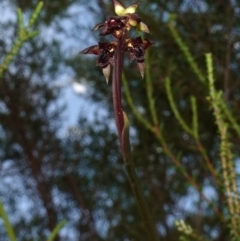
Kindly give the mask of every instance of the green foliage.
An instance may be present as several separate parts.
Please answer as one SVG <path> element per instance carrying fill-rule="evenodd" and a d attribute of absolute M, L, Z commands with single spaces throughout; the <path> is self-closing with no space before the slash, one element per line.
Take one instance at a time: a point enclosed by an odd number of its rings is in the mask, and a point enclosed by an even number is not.
<path fill-rule="evenodd" d="M 40 32 L 32 30 L 32 27 L 38 18 L 39 15 L 43 6 L 43 2 L 39 2 L 31 16 L 29 21 L 26 27 L 24 26 L 22 13 L 20 8 L 19 10 L 19 7 L 17 11 L 18 21 L 18 37 L 11 49 L 10 51 L 5 57 L 3 61 L 0 65 L 0 79 L 2 76 L 4 71 L 6 71 L 8 67 L 15 57 L 19 51 L 23 43 L 35 37 Z"/>
<path fill-rule="evenodd" d="M 48 241 L 54 241 L 54 240 L 61 229 L 65 226 L 66 222 L 65 220 L 64 220 L 60 222 L 54 229 L 47 240 Z"/>
<path fill-rule="evenodd" d="M 182 52 L 183 53 L 186 60 L 189 64 L 191 68 L 198 78 L 202 83 L 205 83 L 205 78 L 203 74 L 199 68 L 194 60 L 194 58 L 189 50 L 188 46 L 185 44 L 179 35 L 177 31 L 174 26 L 174 16 L 173 18 L 170 14 L 168 22 L 169 31 L 170 30 L 173 37 Z"/>
<path fill-rule="evenodd" d="M 4 61 L 3 62 L 0 66 L 0 77 L 2 77 L 4 71 L 6 71 L 16 55 L 17 55 L 24 42 L 28 41 L 34 37 L 40 32 L 36 31 L 32 31 L 31 29 L 34 24 L 37 20 L 43 6 L 43 2 L 39 2 L 34 11 L 26 27 L 24 27 L 22 11 L 18 8 L 17 12 L 18 20 L 18 38 L 15 43 L 12 47 L 10 51 L 5 57 Z M 7 232 L 8 237 L 10 241 L 15 241 L 17 240 L 13 227 L 10 222 L 7 214 L 4 209 L 3 203 L 0 200 L 0 216 L 3 220 L 4 225 Z M 58 224 L 51 233 L 47 241 L 54 241 L 59 232 L 64 226 L 67 222 L 64 220 Z"/>
<path fill-rule="evenodd" d="M 4 224 L 6 230 L 10 241 L 15 241 L 17 240 L 12 226 L 11 225 L 6 212 L 5 211 L 2 203 L 0 200 L 0 215 L 3 220 Z"/>
<path fill-rule="evenodd" d="M 17 240 L 16 236 L 14 232 L 14 230 L 10 222 L 7 214 L 4 209 L 3 204 L 0 200 L 0 216 L 3 220 L 5 228 L 7 232 L 9 240 L 11 241 L 15 241 Z M 47 241 L 54 241 L 59 231 L 63 228 L 66 223 L 66 222 L 64 219 L 63 221 L 59 223 L 51 233 Z"/>
<path fill-rule="evenodd" d="M 230 228 L 234 238 L 239 238 L 240 236 L 239 230 L 240 222 L 240 213 L 239 192 L 237 186 L 236 174 L 236 170 L 233 164 L 233 155 L 231 149 L 231 143 L 229 139 L 228 124 L 224 119 L 224 116 L 222 112 L 221 105 L 223 99 L 222 92 L 215 89 L 214 82 L 213 70 L 212 55 L 208 53 L 206 56 L 206 60 L 208 73 L 209 87 L 209 100 L 214 113 L 221 141 L 220 146 L 220 154 L 222 166 L 222 170 L 223 178 L 225 189 L 229 215 L 231 226 L 230 224 Z"/>
<path fill-rule="evenodd" d="M 182 220 L 177 220 L 176 219 L 175 224 L 179 232 L 183 233 L 183 235 L 178 239 L 184 241 L 191 240 L 204 241 L 208 241 L 205 238 L 200 235 Z"/>
<path fill-rule="evenodd" d="M 214 86 L 213 69 L 211 54 L 206 55 L 208 75 L 207 77 L 203 75 L 188 47 L 183 41 L 173 24 L 174 18 L 170 16 L 170 20 L 168 22 L 168 26 L 174 39 L 178 45 L 189 65 L 200 81 L 205 87 L 207 78 L 209 81 L 210 105 L 212 107 L 220 136 L 221 141 L 219 154 L 221 158 L 221 163 L 222 167 L 221 176 L 223 176 L 224 188 L 228 205 L 228 209 L 230 220 L 230 232 L 233 236 L 234 239 L 239 237 L 239 206 L 239 196 L 236 175 L 236 170 L 233 164 L 233 156 L 231 150 L 232 145 L 229 138 L 228 125 L 227 121 L 230 121 L 235 131 L 239 134 L 237 121 L 230 112 L 225 102 L 221 91 L 216 91 Z M 196 100 L 194 96 L 191 97 L 192 121 L 192 126 L 190 127 L 181 116 L 178 108 L 174 100 L 169 76 L 165 80 L 165 86 L 169 102 L 174 115 L 176 119 L 184 131 L 194 138 L 197 148 L 205 160 L 208 168 L 219 188 L 221 187 L 220 173 L 216 172 L 205 149 L 202 144 L 199 136 L 198 123 L 199 122 L 198 118 Z M 165 152 L 172 160 L 186 178 L 190 184 L 200 191 L 199 185 L 187 172 L 171 150 L 161 133 L 158 130 L 158 137 L 162 146 L 164 147 Z M 124 79 L 124 83 L 126 91 L 126 97 L 134 115 L 142 124 L 150 130 L 154 128 L 148 127 L 149 123 L 144 120 L 137 112 L 132 100 L 126 80 Z M 192 228 L 182 221 L 176 223 L 178 230 L 193 238 L 193 240 L 205 240 L 198 234 L 193 232 Z M 152 116 L 156 116 L 154 112 L 154 103 L 152 95 L 152 91 L 151 82 L 148 80 L 146 83 L 146 90 L 150 107 L 150 112 Z M 227 223 L 229 218 L 223 218 L 222 214 L 210 200 L 203 194 L 201 194 L 204 200 L 208 202 L 218 216 Z M 153 122 L 157 123 L 157 118 L 154 117 L 155 121 Z M 151 78 L 149 74 L 146 79 Z M 186 240 L 182 235 L 181 239 Z"/>

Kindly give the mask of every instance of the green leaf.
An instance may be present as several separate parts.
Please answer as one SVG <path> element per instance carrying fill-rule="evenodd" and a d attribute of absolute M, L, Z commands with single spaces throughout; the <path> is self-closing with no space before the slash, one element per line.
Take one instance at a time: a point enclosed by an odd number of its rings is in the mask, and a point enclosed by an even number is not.
<path fill-rule="evenodd" d="M 66 222 L 66 220 L 61 221 L 57 226 L 56 226 L 47 240 L 48 241 L 54 241 L 55 238 L 61 229 L 65 226 Z"/>
<path fill-rule="evenodd" d="M 12 226 L 8 218 L 7 214 L 4 209 L 2 202 L 0 200 L 0 216 L 2 217 L 6 231 L 7 231 L 8 237 L 10 241 L 16 241 L 16 237 Z"/>

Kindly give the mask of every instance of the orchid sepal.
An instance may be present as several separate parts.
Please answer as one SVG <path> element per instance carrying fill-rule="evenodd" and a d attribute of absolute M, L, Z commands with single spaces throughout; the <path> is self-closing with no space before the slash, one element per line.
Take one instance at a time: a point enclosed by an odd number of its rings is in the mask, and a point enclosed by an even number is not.
<path fill-rule="evenodd" d="M 111 69 L 110 65 L 109 63 L 106 67 L 102 68 L 102 71 L 106 81 L 107 85 L 108 85 L 110 75 Z"/>
<path fill-rule="evenodd" d="M 93 45 L 95 46 L 91 46 L 87 48 L 86 48 L 79 53 L 80 54 L 90 54 L 99 55 L 100 53 L 99 45 Z"/>
<path fill-rule="evenodd" d="M 136 25 L 137 30 L 147 33 L 150 33 L 150 31 L 147 25 L 141 21 L 137 26 Z"/>
<path fill-rule="evenodd" d="M 119 16 L 123 16 L 123 15 L 135 13 L 137 6 L 138 8 L 139 2 L 129 5 L 126 9 L 119 1 L 115 0 L 113 0 L 114 7 L 115 13 Z"/>

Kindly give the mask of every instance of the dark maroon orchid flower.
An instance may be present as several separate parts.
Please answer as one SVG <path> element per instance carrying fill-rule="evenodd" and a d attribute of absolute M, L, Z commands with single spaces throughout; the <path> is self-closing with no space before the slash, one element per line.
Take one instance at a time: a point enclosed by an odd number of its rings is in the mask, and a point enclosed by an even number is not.
<path fill-rule="evenodd" d="M 117 17 L 113 16 L 115 17 L 110 17 L 109 19 L 102 23 L 97 24 L 94 28 L 93 30 L 99 30 L 97 29 L 104 27 L 99 35 L 106 35 L 111 34 L 116 38 L 120 38 L 123 31 L 126 24 L 126 22 L 125 24 L 127 17 L 125 16 L 121 17 Z"/>
<path fill-rule="evenodd" d="M 103 27 L 103 29 L 100 34 L 101 35 L 105 35 L 112 34 L 115 38 L 119 39 L 122 35 L 124 31 L 128 31 L 133 27 L 140 31 L 142 31 L 148 33 L 150 32 L 146 24 L 144 24 L 138 14 L 135 13 L 138 3 L 133 4 L 125 8 L 119 1 L 113 0 L 115 12 L 119 17 L 115 16 L 109 18 L 104 22 L 98 24 L 92 29 L 94 30 L 98 30 L 98 29 Z"/>
<path fill-rule="evenodd" d="M 138 67 L 142 77 L 143 79 L 144 74 L 144 70 L 145 66 L 144 62 L 145 58 L 145 51 L 148 47 L 153 45 L 154 43 L 151 41 L 147 39 L 143 39 L 140 37 L 136 37 L 138 38 L 131 39 L 127 39 L 126 42 L 126 51 L 130 52 L 130 60 L 132 61 L 136 59 L 138 64 Z"/>
<path fill-rule="evenodd" d="M 136 9 L 137 8 L 139 4 L 138 2 L 133 4 L 132 4 L 126 8 L 120 2 L 116 0 L 113 0 L 114 7 L 115 13 L 119 16 L 123 16 L 127 17 L 127 20 L 125 22 L 125 26 L 128 32 L 132 27 L 133 27 L 140 31 L 147 32 L 145 33 L 150 33 L 149 29 L 148 29 L 147 25 L 142 22 L 141 19 L 138 14 L 135 13 Z"/>
<path fill-rule="evenodd" d="M 112 42 L 110 43 L 100 43 L 97 45 L 91 46 L 85 49 L 80 52 L 82 54 L 91 54 L 98 55 L 97 66 L 98 66 L 102 67 L 103 73 L 106 79 L 107 84 L 109 79 L 110 73 L 110 64 L 113 64 L 114 55 L 115 53 L 115 49 L 117 44 L 116 42 Z"/>
<path fill-rule="evenodd" d="M 117 40 L 116 42 L 106 43 L 100 43 L 97 45 L 92 46 L 83 50 L 79 53 L 86 54 L 94 54 L 99 56 L 97 63 L 98 66 L 102 67 L 104 75 L 108 84 L 109 77 L 110 73 L 110 64 L 114 65 L 114 56 L 117 55 L 121 60 L 123 57 L 123 53 L 127 51 L 130 52 L 130 59 L 131 61 L 135 59 L 137 60 L 138 67 L 143 79 L 145 64 L 144 65 L 145 54 L 145 50 L 154 43 L 146 39 L 142 40 L 142 37 L 132 38 L 127 38 L 127 33 L 132 27 L 138 30 L 149 33 L 147 25 L 142 22 L 140 17 L 135 12 L 137 7 L 139 3 L 133 4 L 125 8 L 119 1 L 113 0 L 113 2 L 115 13 L 119 16 L 114 16 L 110 17 L 104 22 L 100 23 L 95 26 L 93 30 L 98 30 L 102 28 L 100 35 L 110 35 L 114 36 Z M 117 48 L 121 54 L 115 54 Z M 116 47 L 119 46 L 119 48 Z"/>

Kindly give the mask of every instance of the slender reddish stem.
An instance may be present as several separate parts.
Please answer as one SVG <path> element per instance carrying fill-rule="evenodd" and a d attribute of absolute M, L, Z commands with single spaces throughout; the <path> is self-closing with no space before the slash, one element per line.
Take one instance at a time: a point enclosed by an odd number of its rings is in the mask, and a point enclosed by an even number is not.
<path fill-rule="evenodd" d="M 121 94 L 121 81 L 123 65 L 123 61 L 125 45 L 125 31 L 123 31 L 122 36 L 119 38 L 117 47 L 116 47 L 114 60 L 113 73 L 113 81 L 112 85 L 113 99 L 114 112 L 117 129 L 120 142 L 121 146 L 121 150 L 123 148 L 122 144 L 122 140 L 121 136 L 124 125 L 123 112 Z"/>

